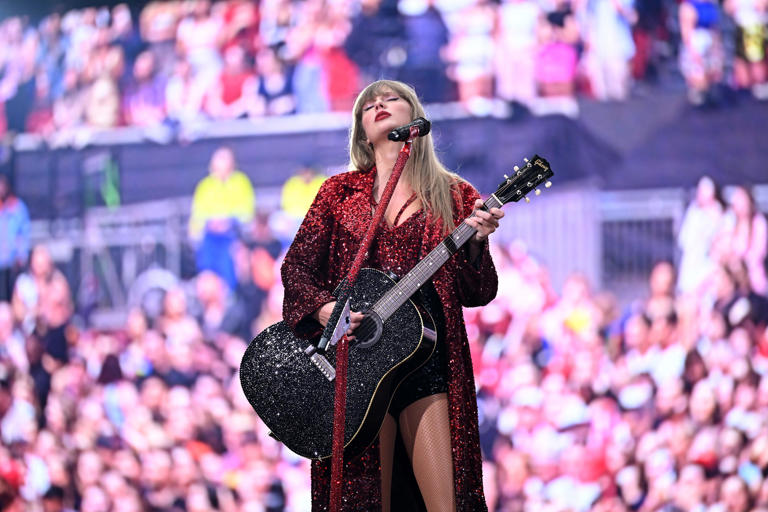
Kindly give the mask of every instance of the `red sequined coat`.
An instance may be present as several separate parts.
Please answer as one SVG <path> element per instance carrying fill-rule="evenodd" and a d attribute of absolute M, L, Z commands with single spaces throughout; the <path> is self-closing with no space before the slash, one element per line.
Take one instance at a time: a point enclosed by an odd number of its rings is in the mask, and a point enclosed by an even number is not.
<path fill-rule="evenodd" d="M 323 305 L 335 300 L 331 293 L 348 273 L 372 217 L 371 198 L 376 170 L 346 172 L 330 178 L 322 186 L 285 257 L 281 272 L 285 290 L 283 318 L 301 337 L 320 333 L 320 325 L 310 315 Z M 486 510 L 482 486 L 482 472 L 474 378 L 461 306 L 484 306 L 496 296 L 497 275 L 486 243 L 480 257 L 473 264 L 467 261 L 467 253 L 460 249 L 432 278 L 444 309 L 446 325 L 448 396 L 455 485 L 458 511 L 475 512 Z M 345 463 L 344 474 L 343 510 L 366 511 L 381 510 L 379 443 L 375 442 L 359 456 Z M 312 462 L 312 511 L 328 511 L 330 491 L 330 460 Z M 454 220 L 456 224 L 471 213 L 479 194 L 469 183 L 461 182 L 454 186 Z M 422 243 L 422 254 L 426 255 L 445 237 L 440 225 L 428 216 Z"/>

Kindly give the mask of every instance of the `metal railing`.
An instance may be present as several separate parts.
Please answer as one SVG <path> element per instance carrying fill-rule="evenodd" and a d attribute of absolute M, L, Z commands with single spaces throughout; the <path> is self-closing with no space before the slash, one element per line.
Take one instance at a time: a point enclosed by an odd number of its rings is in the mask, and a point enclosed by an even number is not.
<path fill-rule="evenodd" d="M 175 276 L 183 276 L 184 252 L 187 247 L 186 226 L 191 202 L 191 198 L 180 198 L 123 206 L 116 208 L 100 207 L 88 209 L 83 218 L 65 221 L 33 221 L 31 231 L 32 244 L 43 243 L 48 247 L 54 260 L 70 281 L 78 306 L 92 311 L 94 323 L 110 324 L 120 322 L 125 312 L 136 300 L 130 297 L 132 288 L 141 274 L 155 268 L 162 269 Z"/>
<path fill-rule="evenodd" d="M 682 189 L 662 189 L 627 191 L 600 191 L 589 184 L 555 187 L 527 204 L 523 202 L 507 206 L 507 215 L 495 239 L 498 243 L 507 244 L 516 239 L 522 240 L 533 255 L 547 267 L 553 284 L 558 290 L 567 277 L 575 271 L 584 274 L 596 288 L 611 290 L 622 300 L 644 294 L 649 272 L 655 263 L 662 260 L 677 261 L 676 238 L 688 200 L 689 193 Z M 194 275 L 194 263 L 186 229 L 192 198 L 185 197 L 112 208 L 102 207 L 89 209 L 82 220 L 33 222 L 32 242 L 47 244 L 56 261 L 71 281 L 76 295 L 95 289 L 95 306 L 102 318 L 116 318 L 137 300 L 132 290 L 142 274 L 154 269 L 163 269 L 179 279 Z M 259 190 L 258 202 L 262 207 L 275 208 L 279 190 Z M 756 202 L 764 210 L 768 210 L 768 185 L 755 189 Z"/>
<path fill-rule="evenodd" d="M 660 261 L 677 262 L 676 239 L 686 206 L 687 194 L 683 189 L 650 189 L 648 190 L 601 192 L 599 201 L 600 209 L 599 223 L 601 246 L 599 261 L 601 270 L 600 286 L 612 292 L 621 299 L 627 299 L 644 293 L 649 273 L 653 266 Z"/>

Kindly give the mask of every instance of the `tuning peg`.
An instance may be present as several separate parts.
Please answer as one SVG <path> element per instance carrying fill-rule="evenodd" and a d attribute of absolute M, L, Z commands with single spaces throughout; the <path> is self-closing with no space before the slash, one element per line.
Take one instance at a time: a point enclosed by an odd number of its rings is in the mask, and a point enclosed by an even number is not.
<path fill-rule="evenodd" d="M 522 159 L 526 162 L 530 161 L 526 158 L 524 158 Z"/>
<path fill-rule="evenodd" d="M 525 199 L 526 203 L 530 203 L 530 199 L 529 197 L 525 197 Z"/>
<path fill-rule="evenodd" d="M 505 179 L 509 179 L 508 175 L 506 174 L 503 175 Z"/>
<path fill-rule="evenodd" d="M 546 189 L 547 188 L 550 188 L 552 186 L 552 182 L 551 181 L 547 181 L 545 184 Z"/>
<path fill-rule="evenodd" d="M 541 194 L 541 190 L 540 189 L 536 189 L 535 191 L 535 195 L 537 195 L 537 196 Z"/>
<path fill-rule="evenodd" d="M 515 165 L 513 168 L 514 171 L 518 171 L 519 170 L 519 166 Z"/>

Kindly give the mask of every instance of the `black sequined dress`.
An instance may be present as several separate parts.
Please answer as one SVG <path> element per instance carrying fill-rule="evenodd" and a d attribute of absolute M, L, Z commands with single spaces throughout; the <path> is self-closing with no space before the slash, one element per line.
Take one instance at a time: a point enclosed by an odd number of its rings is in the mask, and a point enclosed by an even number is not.
<path fill-rule="evenodd" d="M 408 273 L 424 256 L 421 252 L 421 239 L 425 230 L 426 214 L 422 208 L 400 223 L 399 222 L 405 210 L 417 198 L 414 194 L 402 205 L 391 226 L 383 218 L 376 237 L 372 243 L 367 266 L 381 270 L 399 279 Z M 446 379 L 445 334 L 444 317 L 441 304 L 433 285 L 429 280 L 413 299 L 428 311 L 435 321 L 438 337 L 435 350 L 430 360 L 406 378 L 398 387 L 389 410 L 393 417 L 397 419 L 400 413 L 409 405 L 424 397 L 449 391 Z"/>

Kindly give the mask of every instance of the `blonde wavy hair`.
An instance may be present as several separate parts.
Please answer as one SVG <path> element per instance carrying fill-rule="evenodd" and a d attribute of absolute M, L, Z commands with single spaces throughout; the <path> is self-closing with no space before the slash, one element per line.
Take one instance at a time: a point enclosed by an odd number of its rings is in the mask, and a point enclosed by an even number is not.
<path fill-rule="evenodd" d="M 454 228 L 453 215 L 453 200 L 451 190 L 451 186 L 463 180 L 460 176 L 446 169 L 438 159 L 434 149 L 432 134 L 414 139 L 411 155 L 401 178 L 406 180 L 416 194 L 421 203 L 430 213 L 437 222 L 442 224 L 445 232 L 449 232 Z M 358 95 L 353 108 L 353 121 L 349 134 L 350 170 L 360 170 L 369 169 L 375 165 L 374 149 L 368 142 L 362 124 L 362 110 L 364 105 L 379 95 L 389 91 L 393 92 L 411 106 L 411 119 L 427 117 L 414 89 L 405 83 L 389 80 L 380 80 L 370 84 Z"/>

